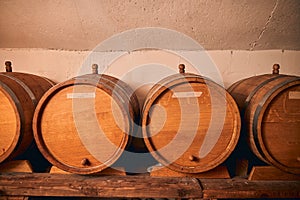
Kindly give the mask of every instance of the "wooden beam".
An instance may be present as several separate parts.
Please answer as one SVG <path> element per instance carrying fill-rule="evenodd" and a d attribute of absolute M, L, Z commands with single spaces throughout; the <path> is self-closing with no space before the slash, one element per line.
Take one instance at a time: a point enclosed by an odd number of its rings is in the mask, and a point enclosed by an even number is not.
<path fill-rule="evenodd" d="M 220 199 L 225 198 L 229 199 L 240 198 L 300 198 L 300 181 L 252 181 L 245 179 L 200 179 L 180 177 L 181 178 L 167 177 L 133 176 L 88 176 L 69 174 L 23 173 L 0 173 L 0 196 L 31 196 L 70 197 L 95 197 L 150 198 L 192 198 L 197 199 L 201 198 L 214 199 Z"/>
<path fill-rule="evenodd" d="M 149 197 L 158 198 L 168 197 L 171 198 L 203 198 L 202 190 L 197 179 L 193 178 L 163 178 L 144 176 L 85 176 L 69 174 L 58 174 L 12 173 L 4 173 L 0 175 L 0 196 L 12 195 L 31 196 L 81 197 L 123 197 L 132 198 L 136 197 L 145 198 Z"/>
<path fill-rule="evenodd" d="M 225 198 L 282 198 L 300 198 L 300 181 L 251 181 L 244 179 L 222 179 L 224 180 L 216 179 L 201 179 L 201 183 L 203 190 L 203 198 L 216 198 L 220 199 Z"/>

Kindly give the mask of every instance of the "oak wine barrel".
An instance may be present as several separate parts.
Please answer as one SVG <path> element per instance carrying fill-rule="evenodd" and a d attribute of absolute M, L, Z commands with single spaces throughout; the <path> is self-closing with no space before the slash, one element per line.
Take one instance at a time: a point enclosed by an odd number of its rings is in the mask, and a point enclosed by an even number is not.
<path fill-rule="evenodd" d="M 12 72 L 11 67 L 11 62 L 7 61 L 5 64 L 8 72 L 1 72 L 0 75 L 0 163 L 17 157 L 24 153 L 33 143 L 32 120 L 35 108 L 39 100 L 46 91 L 54 85 L 54 83 L 46 78 L 30 74 L 24 73 Z"/>
<path fill-rule="evenodd" d="M 184 66 L 182 63 L 179 67 L 181 73 L 169 76 L 162 80 L 152 87 L 147 96 L 144 105 L 142 115 L 142 126 L 144 141 L 149 151 L 158 162 L 174 171 L 186 173 L 198 173 L 208 171 L 222 164 L 229 156 L 234 149 L 238 141 L 240 132 L 240 117 L 238 108 L 234 100 L 225 89 L 211 80 L 196 74 L 184 73 Z"/>
<path fill-rule="evenodd" d="M 273 74 L 266 74 L 252 77 L 241 80 L 233 84 L 228 90 L 235 99 L 238 104 L 242 117 L 247 136 L 247 140 L 252 151 L 255 155 L 263 161 L 289 173 L 300 174 L 300 77 L 288 75 L 279 74 L 279 65 L 275 63 Z"/>
<path fill-rule="evenodd" d="M 127 147 L 135 131 L 135 123 L 139 114 L 139 108 L 137 98 L 129 86 L 120 80 L 111 76 L 103 74 L 88 74 L 70 79 L 57 85 L 48 91 L 42 98 L 37 107 L 34 117 L 33 124 L 34 136 L 37 144 L 40 150 L 47 160 L 55 166 L 65 171 L 78 174 L 90 174 L 99 172 L 111 166 L 120 156 Z"/>

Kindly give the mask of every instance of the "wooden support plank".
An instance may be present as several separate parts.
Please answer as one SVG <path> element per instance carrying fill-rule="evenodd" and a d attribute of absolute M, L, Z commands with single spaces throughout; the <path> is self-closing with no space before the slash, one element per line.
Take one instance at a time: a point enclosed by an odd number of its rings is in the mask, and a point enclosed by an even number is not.
<path fill-rule="evenodd" d="M 237 159 L 236 162 L 236 168 L 235 172 L 236 176 L 243 177 L 247 177 L 248 172 L 249 162 L 247 159 Z"/>
<path fill-rule="evenodd" d="M 201 183 L 203 190 L 203 198 L 215 198 L 219 199 L 226 198 L 231 198 L 229 199 L 237 198 L 241 199 L 242 198 L 300 198 L 300 181 L 251 181 L 244 179 L 201 179 Z"/>
<path fill-rule="evenodd" d="M 230 178 L 230 176 L 226 166 L 219 166 L 209 171 L 201 173 L 182 173 L 174 171 L 166 167 L 153 167 L 153 169 L 150 174 L 150 176 L 157 177 L 182 177 L 201 178 Z"/>
<path fill-rule="evenodd" d="M 14 161 L 10 161 L 3 163 L 1 163 L 0 168 L 0 173 L 7 172 L 33 172 L 32 166 L 28 160 L 12 160 Z"/>
<path fill-rule="evenodd" d="M 121 197 L 132 198 L 136 197 L 145 198 L 151 197 L 156 198 L 161 198 L 165 197 L 174 198 L 202 198 L 202 190 L 197 179 L 191 178 L 163 178 L 144 176 L 87 176 L 68 174 L 62 174 L 12 173 L 4 173 L 0 175 L 0 196 L 13 195 L 33 196 L 82 197 Z"/>
<path fill-rule="evenodd" d="M 55 166 L 51 166 L 50 172 L 48 173 L 55 174 L 70 174 L 72 173 L 62 170 L 59 168 Z"/>
<path fill-rule="evenodd" d="M 94 175 L 103 175 L 107 176 L 111 175 L 126 176 L 126 172 L 124 168 L 121 167 L 117 168 L 111 168 L 109 167 L 105 169 L 100 172 L 95 173 Z M 64 170 L 57 168 L 59 167 L 53 166 L 52 165 L 50 172 L 52 174 L 72 174 L 72 173 L 64 171 Z"/>
<path fill-rule="evenodd" d="M 27 196 L 82 197 L 139 198 L 189 198 L 198 199 L 202 198 L 209 199 L 221 199 L 225 198 L 230 199 L 239 198 L 237 199 L 250 198 L 300 198 L 300 181 L 252 181 L 245 179 L 208 179 L 182 178 L 139 176 L 86 176 L 70 174 L 54 174 L 20 173 L 0 173 L 0 196 Z"/>
<path fill-rule="evenodd" d="M 0 196 L 0 200 L 28 200 L 29 198 L 28 197 L 20 196 Z"/>
<path fill-rule="evenodd" d="M 297 175 L 285 172 L 279 169 L 272 166 L 256 166 L 252 168 L 252 169 L 248 179 L 251 180 L 296 180 L 300 181 L 300 175 Z"/>

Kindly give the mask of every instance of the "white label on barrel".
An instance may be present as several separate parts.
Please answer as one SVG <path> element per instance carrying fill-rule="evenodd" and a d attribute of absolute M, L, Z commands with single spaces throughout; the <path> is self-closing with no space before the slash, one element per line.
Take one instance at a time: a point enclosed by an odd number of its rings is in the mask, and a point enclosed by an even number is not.
<path fill-rule="evenodd" d="M 300 99 L 300 92 L 298 91 L 290 91 L 289 94 L 289 99 Z"/>
<path fill-rule="evenodd" d="M 196 98 L 201 96 L 202 94 L 202 92 L 174 92 L 172 96 L 172 98 L 189 98 L 194 97 Z"/>
<path fill-rule="evenodd" d="M 95 98 L 95 93 L 67 93 L 67 98 L 70 99 L 85 98 Z"/>

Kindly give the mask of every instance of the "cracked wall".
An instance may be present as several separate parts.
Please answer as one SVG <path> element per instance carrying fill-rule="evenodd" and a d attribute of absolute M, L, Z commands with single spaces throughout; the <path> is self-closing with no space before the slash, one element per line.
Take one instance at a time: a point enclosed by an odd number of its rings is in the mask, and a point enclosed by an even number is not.
<path fill-rule="evenodd" d="M 0 1 L 0 48 L 35 48 L 77 50 L 91 50 L 99 43 L 118 33 L 135 28 L 152 27 L 161 27 L 177 31 L 191 37 L 208 50 L 264 50 L 271 49 L 300 50 L 300 1 L 296 0 L 242 0 L 238 1 L 230 0 L 215 1 L 205 0 L 152 0 L 103 0 L 99 1 L 91 0 L 69 0 L 43 1 L 29 0 L 25 1 L 12 0 L 8 1 Z"/>

